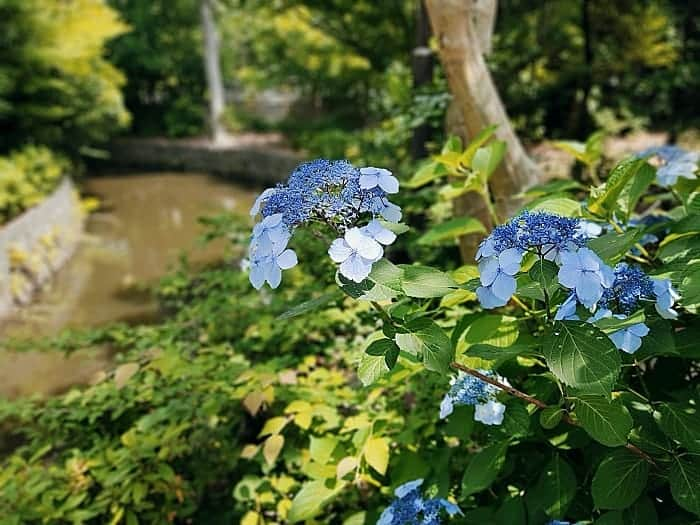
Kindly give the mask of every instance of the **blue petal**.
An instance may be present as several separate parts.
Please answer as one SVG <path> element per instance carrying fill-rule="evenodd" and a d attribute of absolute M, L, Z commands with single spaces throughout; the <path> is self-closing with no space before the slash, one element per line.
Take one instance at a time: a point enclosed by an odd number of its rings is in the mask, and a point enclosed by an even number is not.
<path fill-rule="evenodd" d="M 341 274 L 347 278 L 357 283 L 361 282 L 368 277 L 372 267 L 372 263 L 363 258 L 359 254 L 354 253 L 344 261 L 341 264 L 339 268 Z"/>
<path fill-rule="evenodd" d="M 511 248 L 503 251 L 498 258 L 500 268 L 505 273 L 512 276 L 519 272 L 523 254 L 518 248 Z"/>
<path fill-rule="evenodd" d="M 460 508 L 455 504 L 445 499 L 440 499 L 439 501 L 443 508 L 445 509 L 449 516 L 453 516 L 457 514 L 463 514 Z"/>
<path fill-rule="evenodd" d="M 397 498 L 402 498 L 422 485 L 424 480 L 421 478 L 415 480 L 407 482 L 401 485 L 395 489 L 394 493 Z"/>
<path fill-rule="evenodd" d="M 479 301 L 482 307 L 488 309 L 503 306 L 508 302 L 504 301 L 494 295 L 490 288 L 481 286 L 476 289 L 476 294 Z"/>
<path fill-rule="evenodd" d="M 454 407 L 452 398 L 448 393 L 443 399 L 440 404 L 440 411 L 439 416 L 441 420 L 448 416 L 452 414 Z"/>
<path fill-rule="evenodd" d="M 494 295 L 502 300 L 507 302 L 515 292 L 517 287 L 516 279 L 512 276 L 500 273 L 496 278 L 490 287 L 491 290 Z"/>
<path fill-rule="evenodd" d="M 488 257 L 490 258 L 483 259 L 479 262 L 478 267 L 479 272 L 480 276 L 480 282 L 485 286 L 491 285 L 497 276 L 500 268 L 498 258 L 496 257 Z"/>
<path fill-rule="evenodd" d="M 566 287 L 571 289 L 575 288 L 578 280 L 578 277 L 581 272 L 576 266 L 568 265 L 562 265 L 558 273 L 558 279 L 559 283 Z"/>
<path fill-rule="evenodd" d="M 506 407 L 504 404 L 493 400 L 490 400 L 485 403 L 475 405 L 474 420 L 487 425 L 498 425 L 502 424 Z"/>

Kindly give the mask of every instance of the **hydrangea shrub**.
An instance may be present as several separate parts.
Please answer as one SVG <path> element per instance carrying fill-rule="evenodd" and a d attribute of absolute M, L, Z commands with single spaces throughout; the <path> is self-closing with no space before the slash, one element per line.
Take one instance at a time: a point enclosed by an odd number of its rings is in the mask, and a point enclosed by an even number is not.
<path fill-rule="evenodd" d="M 643 152 L 616 165 L 604 182 L 587 191 L 577 183 L 549 182 L 513 218 L 499 218 L 492 203 L 491 212 L 498 225 L 481 243 L 474 262 L 448 274 L 434 267 L 391 263 L 383 251 L 405 229 L 390 226 L 402 219 L 398 208 L 386 199 L 400 190 L 398 180 L 384 168 L 354 168 L 345 161 L 316 161 L 300 166 L 287 183 L 262 193 L 252 212 L 264 216 L 252 236 L 250 252 L 251 282 L 258 288 L 266 279 L 273 288 L 279 284 L 276 269 L 293 266 L 287 245 L 293 229 L 303 226 L 337 237 L 329 242 L 328 255 L 338 266 L 337 283 L 346 294 L 373 307 L 379 326 L 359 362 L 358 376 L 364 386 L 421 369 L 444 376 L 444 390 L 435 393 L 435 425 L 463 426 L 468 434 L 438 447 L 463 447 L 468 459 L 461 484 L 439 478 L 406 482 L 406 472 L 389 470 L 376 482 L 395 487 L 394 500 L 381 510 L 378 524 L 437 523 L 450 519 L 460 523 L 559 524 L 696 523 L 700 517 L 700 424 L 696 361 L 700 356 L 697 312 L 700 305 L 700 185 L 696 176 L 698 156 L 671 146 Z M 464 150 L 453 142 L 406 184 L 414 189 L 450 175 L 448 196 L 475 190 L 488 197 L 488 181 L 503 153 L 503 144 L 492 140 L 489 128 Z M 312 301 L 295 309 L 295 316 L 320 305 Z M 310 504 L 297 498 L 292 508 Z"/>

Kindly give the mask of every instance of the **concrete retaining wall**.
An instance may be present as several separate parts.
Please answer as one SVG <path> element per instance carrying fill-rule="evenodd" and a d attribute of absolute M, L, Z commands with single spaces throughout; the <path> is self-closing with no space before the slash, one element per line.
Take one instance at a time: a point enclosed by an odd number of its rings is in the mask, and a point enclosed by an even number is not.
<path fill-rule="evenodd" d="M 273 146 L 253 146 L 245 144 L 220 147 L 197 141 L 157 139 L 120 139 L 110 145 L 110 157 L 105 162 L 105 167 L 110 168 L 155 170 L 196 171 L 217 174 L 236 181 L 252 183 L 260 185 L 270 185 L 286 179 L 293 169 L 302 159 L 292 151 Z"/>
<path fill-rule="evenodd" d="M 6 316 L 17 307 L 30 301 L 34 295 L 64 263 L 72 254 L 80 240 L 84 221 L 84 214 L 81 208 L 78 194 L 70 180 L 66 178 L 52 194 L 40 203 L 0 228 L 0 317 Z"/>

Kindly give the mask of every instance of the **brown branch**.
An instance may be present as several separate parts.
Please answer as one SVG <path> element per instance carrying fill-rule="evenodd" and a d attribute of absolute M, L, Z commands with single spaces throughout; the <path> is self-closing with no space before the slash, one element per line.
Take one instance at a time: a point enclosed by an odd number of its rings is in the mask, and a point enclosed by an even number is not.
<path fill-rule="evenodd" d="M 474 369 L 456 362 L 452 362 L 451 367 L 468 374 L 496 387 L 543 410 L 549 408 L 544 402 L 513 387 L 505 384 Z M 657 465 L 654 460 L 646 453 L 631 443 L 626 443 L 625 446 L 628 450 L 656 467 Z M 562 415 L 562 420 L 566 423 L 573 426 L 580 427 L 579 423 L 571 418 L 565 411 Z"/>

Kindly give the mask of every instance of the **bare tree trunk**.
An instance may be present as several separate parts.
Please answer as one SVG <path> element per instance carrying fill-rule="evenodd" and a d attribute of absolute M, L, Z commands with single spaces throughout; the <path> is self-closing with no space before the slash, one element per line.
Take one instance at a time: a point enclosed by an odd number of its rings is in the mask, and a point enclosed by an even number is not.
<path fill-rule="evenodd" d="M 448 114 L 448 130 L 462 137 L 465 142 L 487 126 L 493 124 L 498 124 L 497 137 L 506 142 L 507 148 L 503 163 L 492 176 L 490 186 L 499 216 L 506 217 L 514 212 L 518 204 L 514 196 L 537 182 L 540 171 L 527 155 L 513 130 L 484 59 L 484 53 L 490 49 L 497 4 L 496 0 L 425 0 L 434 34 L 438 38 L 440 55 L 453 99 L 452 107 Z M 487 226 L 492 226 L 483 198 L 475 194 L 468 194 L 456 201 L 454 210 L 459 214 L 466 214 L 477 217 Z M 469 236 L 460 239 L 460 251 L 465 261 L 472 260 L 479 239 Z"/>
<path fill-rule="evenodd" d="M 227 135 L 221 121 L 225 105 L 225 97 L 220 65 L 219 38 L 213 14 L 213 0 L 200 0 L 200 11 L 204 44 L 204 62 L 208 92 L 209 104 L 209 122 L 211 138 L 215 143 L 221 143 Z"/>
<path fill-rule="evenodd" d="M 416 23 L 415 36 L 415 46 L 412 53 L 412 63 L 413 85 L 414 91 L 420 86 L 428 83 L 432 80 L 433 72 L 433 53 L 429 46 L 429 41 L 431 33 L 429 21 L 424 2 L 423 0 L 416 0 L 415 23 Z M 421 159 L 427 156 L 426 142 L 430 139 L 431 131 L 431 127 L 427 122 L 413 129 L 410 151 L 413 159 Z"/>

